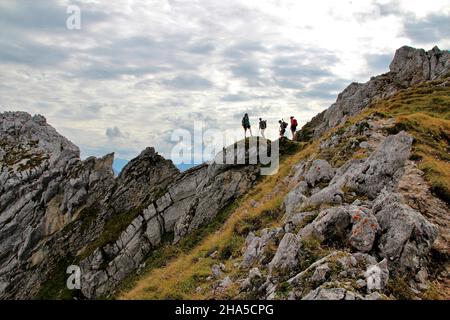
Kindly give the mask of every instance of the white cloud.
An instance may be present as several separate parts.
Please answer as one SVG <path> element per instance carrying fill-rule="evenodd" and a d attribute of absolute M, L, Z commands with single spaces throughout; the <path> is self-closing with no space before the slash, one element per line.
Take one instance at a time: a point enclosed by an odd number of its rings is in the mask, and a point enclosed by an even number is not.
<path fill-rule="evenodd" d="M 318 0 L 310 2 L 291 0 L 208 1 L 202 0 L 141 0 L 103 1 L 35 0 L 25 5 L 21 2 L 0 1 L 0 102 L 0 110 L 19 110 L 44 114 L 52 125 L 81 147 L 84 156 L 116 151 L 119 158 L 131 158 L 150 144 L 165 155 L 170 154 L 170 132 L 177 127 L 190 127 L 197 118 L 208 119 L 207 124 L 240 130 L 240 114 L 249 111 L 255 127 L 258 116 L 268 119 L 270 136 L 276 136 L 278 118 L 298 115 L 301 125 L 332 103 L 336 93 L 352 81 L 366 81 L 371 76 L 388 70 L 389 58 L 399 46 L 407 45 L 430 48 L 436 44 L 445 49 L 450 47 L 450 5 L 447 0 L 420 1 L 402 0 Z M 66 7 L 69 3 L 80 5 L 82 12 L 82 30 L 74 31 L 65 29 Z M 120 139 L 110 139 L 105 134 L 109 128 L 111 134 L 115 126 L 120 133 Z"/>

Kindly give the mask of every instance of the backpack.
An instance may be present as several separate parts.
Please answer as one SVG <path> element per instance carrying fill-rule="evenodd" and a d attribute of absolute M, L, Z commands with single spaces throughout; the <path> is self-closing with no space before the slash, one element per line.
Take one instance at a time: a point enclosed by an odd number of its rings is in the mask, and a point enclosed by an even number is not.
<path fill-rule="evenodd" d="M 293 119 L 292 124 L 293 127 L 297 127 L 298 125 L 298 123 L 296 119 Z"/>
<path fill-rule="evenodd" d="M 266 129 L 267 125 L 266 120 L 261 121 L 261 125 L 260 123 L 261 129 Z"/>
<path fill-rule="evenodd" d="M 282 128 L 285 129 L 288 127 L 288 123 L 287 123 L 283 121 L 282 124 Z"/>
<path fill-rule="evenodd" d="M 248 127 L 250 126 L 249 119 L 245 117 L 243 117 L 242 122 L 242 126 L 244 127 Z"/>

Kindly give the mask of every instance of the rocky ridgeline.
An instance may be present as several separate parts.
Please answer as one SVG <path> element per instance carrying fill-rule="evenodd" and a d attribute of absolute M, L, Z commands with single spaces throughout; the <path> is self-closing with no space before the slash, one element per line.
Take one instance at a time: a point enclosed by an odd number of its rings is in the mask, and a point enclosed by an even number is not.
<path fill-rule="evenodd" d="M 448 205 L 432 195 L 423 178 L 424 174 L 410 159 L 413 137 L 404 131 L 394 135 L 387 134 L 395 125 L 394 119 L 373 115 L 328 136 L 323 135 L 328 129 L 345 123 L 349 117 L 356 115 L 376 101 L 391 97 L 400 90 L 425 81 L 448 78 L 450 74 L 450 53 L 435 48 L 427 52 L 403 46 L 396 53 L 389 73 L 373 78 L 365 84 L 352 84 L 339 95 L 336 103 L 308 123 L 297 136 L 299 140 L 320 139 L 319 151 L 294 166 L 291 172 L 281 184 L 290 188 L 281 209 L 284 213 L 284 223 L 280 227 L 264 229 L 248 234 L 243 250 L 242 261 L 238 267 L 248 272 L 246 277 L 232 280 L 228 277 L 218 280 L 211 295 L 219 297 L 233 282 L 241 288 L 237 298 L 326 300 L 370 300 L 387 299 L 393 289 L 403 290 L 416 299 L 430 287 L 430 276 L 431 249 L 448 258 Z M 449 279 L 450 267 L 447 261 L 438 277 Z M 401 288 L 392 288 L 392 282 Z"/>
<path fill-rule="evenodd" d="M 251 233 L 247 236 L 240 268 L 248 271 L 248 277 L 236 280 L 241 288 L 241 297 L 265 299 L 344 300 L 385 299 L 388 279 L 405 279 L 412 292 L 418 293 L 429 288 L 428 275 L 428 265 L 430 258 L 430 251 L 439 233 L 439 229 L 418 211 L 410 206 L 405 198 L 407 192 L 398 183 L 411 175 L 411 170 L 405 168 L 416 165 L 409 159 L 413 138 L 403 131 L 395 135 L 385 135 L 385 130 L 394 124 L 386 119 L 371 118 L 364 120 L 364 131 L 360 133 L 361 122 L 354 125 L 322 142 L 320 153 L 298 163 L 284 182 L 291 187 L 283 202 L 284 223 L 281 227 L 264 229 L 258 233 Z M 355 136 L 359 137 L 353 150 L 364 150 L 369 157 L 362 159 L 349 159 L 342 165 L 334 167 L 326 160 L 321 158 L 331 146 L 341 140 L 348 141 Z M 448 211 L 446 204 L 436 198 L 432 206 L 422 208 L 435 212 Z M 427 197 L 434 197 L 427 191 Z"/>
<path fill-rule="evenodd" d="M 205 164 L 192 169 L 178 176 L 172 184 L 167 188 L 165 193 L 147 206 L 120 235 L 117 241 L 98 248 L 88 257 L 81 262 L 83 274 L 82 284 L 83 283 L 82 291 L 85 297 L 91 298 L 110 295 L 114 289 L 130 273 L 137 270 L 154 247 L 158 246 L 161 242 L 163 235 L 173 232 L 174 237 L 172 242 L 176 243 L 191 231 L 209 222 L 228 204 L 238 197 L 246 193 L 255 182 L 259 171 L 256 165 L 241 166 L 209 165 Z"/>
<path fill-rule="evenodd" d="M 192 230 L 209 221 L 224 207 L 251 187 L 256 179 L 258 166 L 238 166 L 202 165 L 181 174 L 172 163 L 158 155 L 153 148 L 147 148 L 136 158 L 129 162 L 118 177 L 114 178 L 112 169 L 113 153 L 97 160 L 93 157 L 81 161 L 77 147 L 54 130 L 41 115 L 33 116 L 23 112 L 4 112 L 0 117 L 0 298 L 31 298 L 38 293 L 42 285 L 65 272 L 66 264 L 81 264 L 83 277 L 82 293 L 90 298 L 109 295 L 121 280 L 139 267 L 153 248 L 159 245 L 164 234 L 174 233 L 176 242 Z"/>
<path fill-rule="evenodd" d="M 227 277 L 218 281 L 217 293 L 238 280 L 243 296 L 266 299 L 383 299 L 388 280 L 399 275 L 407 277 L 409 287 L 417 293 L 427 288 L 429 252 L 436 240 L 440 241 L 442 250 L 449 249 L 440 230 L 423 215 L 445 217 L 448 210 L 446 204 L 432 196 L 428 189 L 411 188 L 409 181 L 421 181 L 423 174 L 409 159 L 413 138 L 404 132 L 388 136 L 385 129 L 394 126 L 393 120 L 373 116 L 325 138 L 321 136 L 327 129 L 341 124 L 377 100 L 389 97 L 399 90 L 420 82 L 445 76 L 450 72 L 450 54 L 435 48 L 429 52 L 403 47 L 397 51 L 389 73 L 374 78 L 365 84 L 352 84 L 338 96 L 337 102 L 306 125 L 299 135 L 299 139 L 321 138 L 319 153 L 296 165 L 288 177 L 282 181 L 290 190 L 284 200 L 285 221 L 281 227 L 248 234 L 240 267 L 249 275 L 239 280 Z M 139 270 L 153 249 L 169 236 L 176 243 L 191 231 L 209 222 L 227 205 L 238 197 L 247 193 L 255 183 L 259 170 L 257 165 L 230 165 L 204 164 L 180 174 L 171 161 L 158 155 L 153 148 L 147 148 L 124 168 L 116 179 L 112 171 L 113 154 L 100 158 L 80 159 L 78 148 L 55 131 L 42 116 L 32 116 L 23 112 L 4 112 L 0 117 L 0 298 L 30 298 L 42 294 L 55 279 L 59 279 L 60 290 L 64 290 L 66 267 L 71 263 L 82 267 L 82 291 L 84 298 L 108 297 L 127 276 Z M 215 278 L 220 277 L 223 267 L 215 266 Z M 414 201 L 419 196 L 421 200 L 420 212 Z M 363 157 L 351 157 L 357 150 Z"/>
<path fill-rule="evenodd" d="M 394 58 L 390 66 L 390 72 L 374 77 L 369 81 L 363 84 L 359 83 L 351 83 L 343 92 L 338 95 L 336 102 L 327 109 L 313 118 L 311 122 L 306 125 L 302 133 L 296 137 L 300 140 L 306 139 L 312 137 L 319 138 L 327 129 L 343 124 L 348 118 L 357 114 L 362 110 L 374 102 L 391 97 L 400 90 L 425 81 L 438 79 L 450 73 L 450 51 L 443 51 L 436 47 L 429 51 L 405 46 L 396 51 Z"/>

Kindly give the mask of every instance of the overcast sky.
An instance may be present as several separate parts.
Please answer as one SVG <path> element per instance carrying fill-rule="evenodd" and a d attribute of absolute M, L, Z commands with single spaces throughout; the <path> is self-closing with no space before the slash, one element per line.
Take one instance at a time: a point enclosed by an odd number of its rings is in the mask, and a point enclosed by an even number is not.
<path fill-rule="evenodd" d="M 137 1 L 0 0 L 0 111 L 21 110 L 44 115 L 50 124 L 81 148 L 82 156 L 99 156 L 115 151 L 118 158 L 131 159 L 147 146 L 155 146 L 160 153 L 169 156 L 171 147 L 170 138 L 174 128 L 191 129 L 195 120 L 204 122 L 208 127 L 240 129 L 240 120 L 244 112 L 249 112 L 255 130 L 259 115 L 267 119 L 271 138 L 276 136 L 277 120 L 282 117 L 297 116 L 301 125 L 334 102 L 338 93 L 353 81 L 365 82 L 372 76 L 386 72 L 396 49 L 404 45 L 430 49 L 436 44 L 442 49 L 450 49 L 450 4 L 449 0 L 405 1 L 316 0 L 312 1 L 256 0 L 237 1 L 175 0 Z M 81 8 L 81 30 L 70 30 L 66 28 L 67 8 L 71 3 Z"/>

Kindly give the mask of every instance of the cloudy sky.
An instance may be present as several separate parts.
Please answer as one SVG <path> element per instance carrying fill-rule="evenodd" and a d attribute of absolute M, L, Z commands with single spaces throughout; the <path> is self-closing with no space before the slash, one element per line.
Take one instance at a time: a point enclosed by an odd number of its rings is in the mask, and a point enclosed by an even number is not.
<path fill-rule="evenodd" d="M 296 114 L 301 125 L 334 102 L 337 94 L 353 81 L 366 82 L 371 76 L 386 72 L 396 49 L 404 45 L 430 49 L 436 44 L 442 49 L 450 49 L 450 2 L 446 0 L 366 0 L 317 0 L 313 1 L 279 0 L 214 1 L 200 0 L 124 0 L 112 1 L 88 0 L 84 1 L 54 0 L 0 0 L 0 111 L 17 110 L 43 114 L 58 131 L 80 146 L 83 158 L 90 155 L 99 156 L 115 151 L 118 158 L 131 159 L 147 146 L 155 146 L 160 153 L 170 156 L 172 131 L 177 128 L 192 129 L 195 120 L 202 122 L 208 127 L 240 129 L 240 120 L 244 112 L 249 112 L 254 127 L 260 115 L 268 120 L 269 136 L 276 137 L 277 119 Z M 66 26 L 68 5 L 77 5 L 81 10 L 81 30 L 69 30 Z"/>

